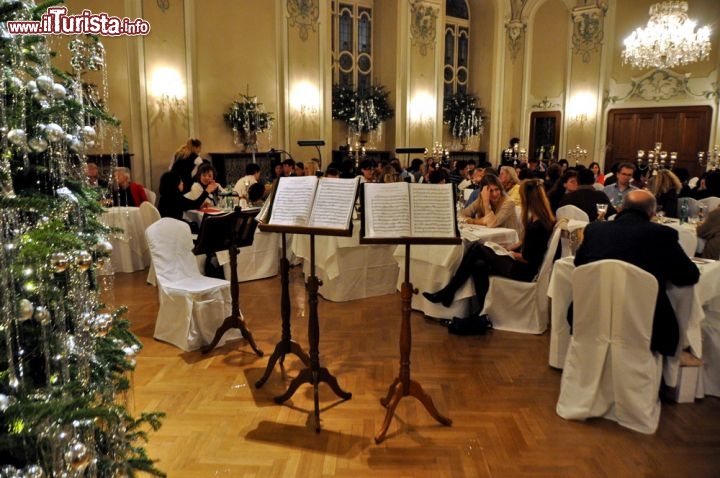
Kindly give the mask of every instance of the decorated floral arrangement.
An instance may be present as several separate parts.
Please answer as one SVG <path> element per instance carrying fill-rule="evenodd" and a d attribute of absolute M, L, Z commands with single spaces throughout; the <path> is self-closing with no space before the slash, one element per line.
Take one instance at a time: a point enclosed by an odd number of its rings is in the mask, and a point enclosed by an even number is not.
<path fill-rule="evenodd" d="M 382 86 L 371 86 L 366 88 L 356 89 L 348 85 L 334 85 L 332 95 L 332 118 L 346 123 L 348 127 L 358 132 L 369 132 L 377 129 L 380 123 L 394 116 L 394 111 L 388 102 L 389 92 Z"/>
<path fill-rule="evenodd" d="M 242 134 L 252 132 L 262 132 L 272 127 L 273 118 L 272 113 L 264 110 L 263 104 L 258 102 L 257 97 L 253 96 L 240 94 L 240 98 L 233 101 L 228 110 L 224 115 L 225 122 L 235 131 Z"/>
<path fill-rule="evenodd" d="M 472 95 L 465 93 L 457 93 L 445 98 L 443 112 L 443 122 L 449 125 L 450 132 L 454 138 L 465 138 L 483 133 L 483 109 L 478 106 L 479 100 Z"/>

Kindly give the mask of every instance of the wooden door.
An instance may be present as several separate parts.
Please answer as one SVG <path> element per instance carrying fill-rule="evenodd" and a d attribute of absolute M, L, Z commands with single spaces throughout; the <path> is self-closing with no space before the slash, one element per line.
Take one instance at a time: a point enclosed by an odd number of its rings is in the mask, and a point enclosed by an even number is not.
<path fill-rule="evenodd" d="M 647 151 L 653 149 L 656 142 L 661 142 L 663 151 L 678 152 L 678 160 L 675 166 L 687 168 L 691 176 L 698 175 L 704 170 L 697 164 L 697 152 L 707 150 L 710 137 L 710 128 L 712 111 L 710 106 L 691 106 L 685 107 L 636 108 L 616 109 L 608 111 L 607 147 L 604 168 L 608 171 L 613 164 L 623 162 L 635 162 L 637 158 L 637 151 L 641 149 Z"/>

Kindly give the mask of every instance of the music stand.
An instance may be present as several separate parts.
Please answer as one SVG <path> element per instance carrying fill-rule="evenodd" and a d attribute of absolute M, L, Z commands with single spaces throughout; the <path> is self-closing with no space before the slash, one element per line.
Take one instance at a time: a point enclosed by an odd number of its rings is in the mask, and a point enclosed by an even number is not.
<path fill-rule="evenodd" d="M 419 147 L 402 147 L 400 148 L 396 148 L 395 151 L 398 154 L 407 154 L 406 168 L 410 166 L 410 154 L 419 154 L 417 153 L 427 154 L 427 148 Z"/>
<path fill-rule="evenodd" d="M 229 251 L 231 276 L 230 280 L 232 307 L 231 315 L 227 317 L 218 329 L 211 343 L 202 348 L 202 353 L 207 354 L 218 344 L 224 333 L 233 328 L 238 328 L 251 347 L 259 357 L 263 357 L 263 351 L 258 348 L 240 313 L 239 298 L 239 284 L 237 272 L 237 257 L 239 248 L 252 245 L 257 224 L 255 220 L 256 211 L 242 211 L 240 207 L 236 207 L 234 211 L 226 214 L 216 215 L 205 214 L 201 223 L 200 230 L 193 253 L 197 255 L 214 253 L 224 250 Z"/>
<path fill-rule="evenodd" d="M 327 143 L 322 139 L 313 139 L 311 140 L 298 140 L 297 143 L 300 146 L 315 146 L 318 153 L 318 158 L 319 162 L 320 170 L 322 170 L 322 155 L 319 146 L 323 146 Z"/>

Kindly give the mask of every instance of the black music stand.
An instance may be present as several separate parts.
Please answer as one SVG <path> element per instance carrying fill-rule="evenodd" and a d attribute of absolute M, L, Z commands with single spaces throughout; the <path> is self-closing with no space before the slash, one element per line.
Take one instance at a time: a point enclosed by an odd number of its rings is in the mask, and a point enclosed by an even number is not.
<path fill-rule="evenodd" d="M 294 354 L 301 360 L 306 367 L 310 367 L 310 358 L 308 355 L 296 341 L 292 340 L 290 322 L 291 310 L 291 306 L 289 290 L 289 261 L 287 258 L 286 233 L 281 233 L 282 254 L 280 262 L 281 300 L 281 339 L 276 345 L 274 350 L 269 359 L 268 364 L 263 375 L 255 384 L 256 389 L 262 387 L 268 379 L 278 359 L 282 368 L 286 354 Z"/>
<path fill-rule="evenodd" d="M 237 257 L 239 248 L 252 245 L 257 224 L 255 220 L 256 211 L 242 211 L 240 207 L 236 207 L 234 211 L 226 214 L 216 215 L 204 214 L 200 228 L 200 232 L 193 251 L 195 255 L 215 253 L 224 250 L 229 250 L 231 277 L 230 281 L 232 305 L 232 312 L 218 329 L 211 343 L 202 348 L 202 353 L 207 354 L 218 344 L 224 333 L 233 328 L 238 328 L 251 347 L 259 357 L 263 357 L 263 351 L 258 348 L 240 313 L 239 298 L 239 284 L 237 272 Z"/>
<path fill-rule="evenodd" d="M 410 154 L 417 154 L 421 153 L 423 154 L 427 154 L 427 148 L 421 147 L 403 147 L 399 148 L 396 148 L 395 152 L 398 154 L 407 154 L 406 168 L 410 166 Z"/>

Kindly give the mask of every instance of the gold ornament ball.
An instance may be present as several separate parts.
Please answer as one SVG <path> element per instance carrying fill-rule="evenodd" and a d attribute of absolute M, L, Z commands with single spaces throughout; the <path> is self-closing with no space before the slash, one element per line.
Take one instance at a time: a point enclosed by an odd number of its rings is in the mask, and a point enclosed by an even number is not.
<path fill-rule="evenodd" d="M 57 273 L 62 273 L 67 269 L 68 265 L 68 258 L 66 254 L 62 252 L 56 252 L 51 255 L 50 259 L 50 263 L 53 270 Z"/>
<path fill-rule="evenodd" d="M 21 299 L 19 303 L 19 318 L 21 321 L 25 321 L 29 319 L 33 316 L 34 307 L 32 303 L 27 299 Z"/>
<path fill-rule="evenodd" d="M 75 263 L 80 270 L 84 272 L 88 270 L 92 264 L 92 256 L 89 252 L 85 251 L 77 251 L 75 257 Z"/>

